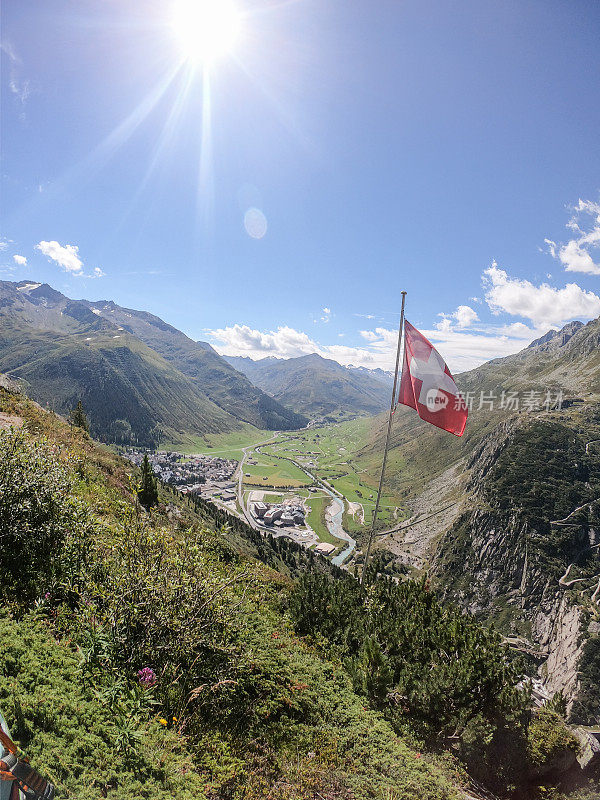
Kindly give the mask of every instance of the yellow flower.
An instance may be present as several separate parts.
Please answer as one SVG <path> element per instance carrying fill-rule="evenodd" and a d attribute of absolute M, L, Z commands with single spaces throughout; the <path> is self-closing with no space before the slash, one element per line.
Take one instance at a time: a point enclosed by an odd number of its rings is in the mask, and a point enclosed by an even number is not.
<path fill-rule="evenodd" d="M 164 726 L 167 726 L 167 720 L 163 719 L 164 718 L 159 718 L 159 723 Z"/>
<path fill-rule="evenodd" d="M 174 716 L 173 716 L 172 720 L 174 721 L 172 722 L 177 722 L 178 720 L 178 718 Z"/>

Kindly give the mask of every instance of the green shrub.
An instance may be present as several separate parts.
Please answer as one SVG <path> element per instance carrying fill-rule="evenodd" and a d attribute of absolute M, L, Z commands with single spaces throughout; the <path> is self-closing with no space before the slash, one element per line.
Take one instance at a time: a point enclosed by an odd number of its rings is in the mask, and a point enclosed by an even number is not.
<path fill-rule="evenodd" d="M 19 601 L 29 601 L 60 584 L 59 588 L 62 593 L 76 591 L 83 564 L 86 544 L 94 527 L 89 512 L 72 494 L 72 481 L 66 468 L 59 462 L 54 448 L 44 440 L 34 441 L 22 431 L 0 431 L 0 596 Z"/>
<path fill-rule="evenodd" d="M 200 684 L 211 684 L 228 677 L 227 666 L 231 653 L 227 630 L 228 607 L 233 603 L 226 591 L 238 578 L 239 569 L 219 571 L 214 549 L 202 547 L 202 540 L 212 536 L 189 530 L 182 538 L 161 527 L 153 527 L 129 512 L 114 531 L 118 545 L 101 544 L 95 558 L 102 568 L 89 575 L 84 607 L 80 608 L 78 638 L 81 643 L 86 669 L 91 675 L 104 676 L 111 672 L 132 676 L 145 667 L 151 667 L 160 678 L 156 688 L 157 695 L 168 718 L 181 716 L 190 692 Z M 227 559 L 233 557 L 226 547 L 220 557 Z"/>
<path fill-rule="evenodd" d="M 290 608 L 298 633 L 326 638 L 353 677 L 355 689 L 368 697 L 374 707 L 381 709 L 400 731 L 409 728 L 425 739 L 437 739 L 460 732 L 469 720 L 478 715 L 494 720 L 520 713 L 527 699 L 515 688 L 518 676 L 498 635 L 457 610 L 440 604 L 424 582 L 406 581 L 400 584 L 380 579 L 368 584 L 366 592 L 350 577 L 334 580 L 312 573 L 302 578 L 292 596 Z"/>
<path fill-rule="evenodd" d="M 566 726 L 562 718 L 555 712 L 549 709 L 542 708 L 535 713 L 528 729 L 527 744 L 528 760 L 534 769 L 546 769 L 562 757 L 566 751 L 571 751 L 575 756 L 579 751 L 579 743 L 577 739 Z"/>

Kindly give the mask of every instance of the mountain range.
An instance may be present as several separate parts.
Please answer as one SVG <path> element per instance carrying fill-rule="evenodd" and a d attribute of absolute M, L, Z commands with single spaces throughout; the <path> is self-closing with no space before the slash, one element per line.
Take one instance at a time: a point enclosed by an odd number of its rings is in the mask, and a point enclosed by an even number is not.
<path fill-rule="evenodd" d="M 334 361 L 314 353 L 297 357 L 284 359 L 269 357 L 258 360 L 242 357 L 225 356 L 226 360 L 239 371 L 243 373 L 257 386 L 284 405 L 292 406 L 310 419 L 318 419 L 328 422 L 336 422 L 363 414 L 370 415 L 379 413 L 389 405 L 391 388 L 393 377 L 382 370 L 369 370 L 365 368 L 345 367 Z"/>
<path fill-rule="evenodd" d="M 93 435 L 110 440 L 154 444 L 163 438 L 174 442 L 184 436 L 236 430 L 246 423 L 265 429 L 295 429 L 305 426 L 307 419 L 282 405 L 255 386 L 216 353 L 209 344 L 196 342 L 150 313 L 123 308 L 110 301 L 93 302 L 70 299 L 46 284 L 24 282 L 0 282 L 0 370 L 24 381 L 31 396 L 61 413 L 67 413 L 79 399 L 89 413 Z"/>

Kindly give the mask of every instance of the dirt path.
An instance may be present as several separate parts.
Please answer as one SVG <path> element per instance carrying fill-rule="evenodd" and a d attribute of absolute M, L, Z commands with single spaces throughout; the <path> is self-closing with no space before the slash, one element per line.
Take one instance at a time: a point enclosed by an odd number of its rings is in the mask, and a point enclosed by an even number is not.
<path fill-rule="evenodd" d="M 12 427 L 14 428 L 18 428 L 22 427 L 24 422 L 23 418 L 15 415 L 11 415 L 0 411 L 0 429 L 8 430 Z"/>

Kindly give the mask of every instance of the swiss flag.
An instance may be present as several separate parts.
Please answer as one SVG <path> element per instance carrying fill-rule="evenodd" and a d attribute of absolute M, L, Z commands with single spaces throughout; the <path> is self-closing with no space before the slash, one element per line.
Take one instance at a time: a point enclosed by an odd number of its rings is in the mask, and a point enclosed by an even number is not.
<path fill-rule="evenodd" d="M 398 401 L 401 404 L 414 408 L 422 419 L 457 436 L 462 436 L 465 428 L 468 412 L 466 405 L 444 360 L 428 340 L 413 326 L 405 320 L 405 340 L 404 359 Z"/>

